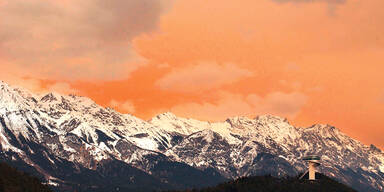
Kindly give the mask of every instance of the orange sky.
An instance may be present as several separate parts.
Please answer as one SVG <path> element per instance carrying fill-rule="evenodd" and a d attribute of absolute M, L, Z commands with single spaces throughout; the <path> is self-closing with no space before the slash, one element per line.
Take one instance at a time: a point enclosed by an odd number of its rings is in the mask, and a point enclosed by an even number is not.
<path fill-rule="evenodd" d="M 326 123 L 334 125 L 349 135 L 364 142 L 384 148 L 384 82 L 382 75 L 384 68 L 384 16 L 382 0 L 246 0 L 240 1 L 218 0 L 142 0 L 122 1 L 85 0 L 80 3 L 74 0 L 61 1 L 57 0 L 0 0 L 0 78 L 10 83 L 23 86 L 37 92 L 55 91 L 65 93 L 74 93 L 90 97 L 100 104 L 147 119 L 158 113 L 171 111 L 181 116 L 213 121 L 223 120 L 227 117 L 239 115 L 255 116 L 267 113 L 287 117 L 294 125 L 307 126 L 316 123 Z"/>

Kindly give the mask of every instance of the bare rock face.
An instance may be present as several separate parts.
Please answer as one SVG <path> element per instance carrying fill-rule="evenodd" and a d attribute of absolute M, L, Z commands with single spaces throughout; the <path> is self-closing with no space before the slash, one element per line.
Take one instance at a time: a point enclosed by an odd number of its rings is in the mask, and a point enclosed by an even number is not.
<path fill-rule="evenodd" d="M 253 119 L 242 117 L 229 118 L 225 121 L 212 123 L 178 117 L 171 113 L 160 114 L 147 122 L 128 114 L 121 114 L 111 109 L 101 107 L 88 98 L 75 96 L 66 96 L 55 93 L 39 96 L 24 90 L 13 88 L 2 82 L 0 86 L 0 159 L 12 163 L 20 168 L 44 177 L 45 181 L 60 190 L 113 191 L 117 188 L 103 188 L 103 186 L 119 187 L 128 190 L 137 190 L 139 186 L 149 186 L 142 190 L 175 189 L 197 186 L 213 185 L 226 179 L 245 176 L 270 174 L 274 176 L 295 175 L 306 170 L 306 165 L 300 160 L 307 154 L 319 154 L 322 158 L 321 172 L 361 191 L 384 191 L 384 153 L 373 145 L 367 146 L 349 137 L 331 125 L 314 125 L 308 128 L 298 128 L 293 126 L 284 118 L 269 115 L 259 116 Z M 92 178 L 92 182 L 83 178 Z"/>

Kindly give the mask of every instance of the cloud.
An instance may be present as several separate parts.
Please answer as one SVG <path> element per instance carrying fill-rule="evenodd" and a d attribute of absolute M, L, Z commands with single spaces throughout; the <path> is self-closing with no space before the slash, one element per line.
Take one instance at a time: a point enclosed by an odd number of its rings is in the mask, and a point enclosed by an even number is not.
<path fill-rule="evenodd" d="M 285 80 L 280 80 L 279 82 L 282 86 L 292 89 L 290 90 L 294 90 L 298 91 L 301 90 L 302 87 L 302 83 L 297 81 L 293 82 L 289 82 Z"/>
<path fill-rule="evenodd" d="M 299 3 L 309 3 L 320 2 L 324 2 L 332 4 L 341 4 L 346 2 L 346 0 L 273 0 L 273 1 L 281 3 L 286 3 L 290 2 Z"/>
<path fill-rule="evenodd" d="M 4 78 L 5 82 L 9 84 L 14 87 L 17 87 L 22 89 L 26 89 L 36 94 L 46 94 L 50 92 L 55 92 L 66 95 L 79 93 L 79 91 L 75 89 L 69 84 L 65 82 L 56 82 L 52 84 L 50 84 L 44 85 L 41 80 L 23 77 L 18 76 L 14 74 L 10 75 L 8 73 L 8 75 L 0 73 L 1 77 Z"/>
<path fill-rule="evenodd" d="M 174 70 L 167 74 L 156 82 L 154 85 L 164 90 L 168 90 L 182 92 L 190 92 L 202 90 L 206 90 L 219 87 L 223 85 L 233 83 L 243 78 L 252 76 L 252 72 L 245 69 L 240 68 L 233 64 L 228 64 L 220 65 L 216 63 L 211 63 L 207 62 L 205 63 L 201 63 L 183 68 L 174 69 Z"/>
<path fill-rule="evenodd" d="M 109 1 L 99 0 L 85 0 L 81 1 L 69 0 L 65 1 L 55 0 L 4 0 L 0 5 L 0 57 L 12 65 L 23 68 L 27 75 L 43 78 L 62 79 L 85 79 L 106 80 L 125 78 L 128 73 L 143 65 L 143 59 L 132 50 L 131 41 L 137 35 L 155 30 L 160 16 L 168 4 L 168 0 L 113 0 Z"/>
<path fill-rule="evenodd" d="M 291 118 L 295 117 L 307 100 L 307 96 L 301 93 L 297 92 L 289 93 L 277 92 L 273 92 L 264 97 L 261 97 L 255 94 L 251 94 L 247 96 L 247 100 L 252 106 L 256 108 L 257 111 L 263 113 L 269 113 L 279 115 L 286 117 Z"/>
<path fill-rule="evenodd" d="M 379 97 L 379 102 L 384 103 L 384 92 L 383 90 Z"/>
<path fill-rule="evenodd" d="M 221 92 L 218 100 L 214 103 L 207 102 L 199 103 L 196 102 L 177 105 L 171 108 L 171 111 L 179 115 L 188 116 L 199 119 L 206 120 L 214 120 L 218 121 L 233 116 L 245 115 L 246 116 L 252 116 L 266 114 L 270 114 L 290 118 L 295 118 L 307 101 L 307 96 L 299 92 L 286 93 L 278 92 L 274 92 L 262 97 L 256 94 L 243 95 L 226 92 Z"/>
<path fill-rule="evenodd" d="M 130 101 L 126 101 L 120 102 L 115 100 L 111 100 L 109 104 L 112 107 L 125 113 L 133 113 L 135 112 L 135 108 L 134 104 Z"/>
<path fill-rule="evenodd" d="M 320 2 L 327 3 L 328 5 L 328 9 L 327 7 L 329 17 L 330 16 L 336 16 L 336 12 L 337 8 L 338 5 L 345 4 L 347 0 L 272 0 L 279 3 L 311 3 Z"/>

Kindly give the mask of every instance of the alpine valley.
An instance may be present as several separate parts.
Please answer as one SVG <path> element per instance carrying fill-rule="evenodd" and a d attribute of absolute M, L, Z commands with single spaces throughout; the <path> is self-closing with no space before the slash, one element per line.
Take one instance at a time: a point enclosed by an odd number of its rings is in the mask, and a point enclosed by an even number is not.
<path fill-rule="evenodd" d="M 322 161 L 320 172 L 362 192 L 375 192 L 384 191 L 384 153 L 373 145 L 367 146 L 358 141 L 347 136 L 333 126 L 316 124 L 307 128 L 294 127 L 284 118 L 267 115 L 259 116 L 253 119 L 245 117 L 233 117 L 221 122 L 207 122 L 178 117 L 171 113 L 160 114 L 147 121 L 140 119 L 128 114 L 122 114 L 112 109 L 99 106 L 89 98 L 72 95 L 67 96 L 54 93 L 43 95 L 37 95 L 23 89 L 10 86 L 0 81 L 0 160 L 39 177 L 57 191 L 149 191 L 212 186 L 227 180 L 245 176 L 268 175 L 279 177 L 298 175 L 306 170 L 306 164 L 301 159 L 308 154 L 321 155 Z"/>

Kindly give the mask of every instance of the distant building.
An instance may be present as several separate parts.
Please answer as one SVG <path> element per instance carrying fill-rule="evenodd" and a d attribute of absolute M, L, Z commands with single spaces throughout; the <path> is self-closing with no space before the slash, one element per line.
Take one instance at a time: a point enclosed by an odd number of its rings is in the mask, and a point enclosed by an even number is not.
<path fill-rule="evenodd" d="M 309 178 L 307 179 L 311 180 L 315 180 L 316 179 L 315 176 L 317 169 L 318 166 L 320 166 L 320 156 L 312 155 L 310 155 L 303 158 L 303 160 L 307 162 L 308 162 L 308 171 L 307 171 L 309 174 Z M 303 175 L 304 176 L 306 173 Z"/>

